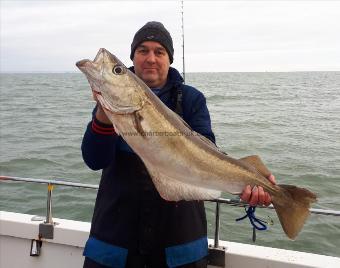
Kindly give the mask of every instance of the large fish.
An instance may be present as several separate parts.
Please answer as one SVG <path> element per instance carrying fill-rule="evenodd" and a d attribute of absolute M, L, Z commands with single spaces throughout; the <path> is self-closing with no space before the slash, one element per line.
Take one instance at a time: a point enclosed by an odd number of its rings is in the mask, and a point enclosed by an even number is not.
<path fill-rule="evenodd" d="M 86 76 L 92 89 L 118 134 L 120 134 L 124 139 L 143 161 L 158 191 L 163 198 L 170 201 L 215 199 L 220 196 L 221 191 L 239 195 L 246 185 L 257 186 L 262 186 L 270 195 L 283 229 L 289 238 L 294 239 L 302 228 L 309 213 L 310 204 L 316 201 L 315 194 L 306 189 L 290 185 L 273 185 L 266 178 L 270 173 L 258 156 L 251 156 L 240 159 L 234 159 L 220 151 L 212 142 L 195 132 L 175 113 L 166 106 L 160 100 L 148 87 L 144 82 L 124 66 L 121 61 L 108 51 L 101 48 L 93 61 L 83 59 L 75 64 Z"/>

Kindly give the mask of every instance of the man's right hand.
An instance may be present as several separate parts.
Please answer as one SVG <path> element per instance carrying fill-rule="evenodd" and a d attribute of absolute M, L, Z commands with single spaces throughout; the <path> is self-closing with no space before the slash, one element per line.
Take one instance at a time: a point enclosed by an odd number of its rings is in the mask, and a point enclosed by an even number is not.
<path fill-rule="evenodd" d="M 99 101 L 98 100 L 97 96 L 95 92 L 91 92 L 93 93 L 93 98 L 97 103 L 97 108 L 96 113 L 95 115 L 97 120 L 105 124 L 107 124 L 111 125 L 112 123 L 107 116 L 104 111 Z"/>

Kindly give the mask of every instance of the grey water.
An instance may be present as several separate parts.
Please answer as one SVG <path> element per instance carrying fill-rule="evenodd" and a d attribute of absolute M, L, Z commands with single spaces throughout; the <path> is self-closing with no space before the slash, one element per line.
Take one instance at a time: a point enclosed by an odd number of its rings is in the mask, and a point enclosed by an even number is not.
<path fill-rule="evenodd" d="M 230 155 L 236 158 L 254 154 L 260 155 L 276 177 L 279 183 L 294 184 L 308 188 L 318 194 L 318 202 L 315 208 L 340 210 L 340 72 L 296 72 L 292 73 L 192 73 L 186 74 L 187 83 L 196 87 L 205 94 L 218 146 Z M 4 175 L 45 179 L 60 179 L 95 184 L 99 184 L 100 172 L 88 169 L 83 162 L 80 149 L 81 140 L 87 124 L 91 118 L 91 112 L 95 104 L 87 82 L 83 75 L 75 73 L 48 74 L 1 74 L 0 123 L 0 174 Z M 340 256 L 340 218 L 332 216 L 311 215 L 304 228 L 296 240 L 291 242 L 284 234 L 273 210 L 257 209 L 257 216 L 275 221 L 267 231 L 258 232 L 256 244 L 335 256 Z M 12 211 L 37 215 L 45 215 L 47 186 L 28 183 L 0 182 L 0 210 Z M 96 194 L 96 190 L 84 190 L 57 186 L 53 193 L 53 217 L 85 221 L 91 220 Z M 236 222 L 235 219 L 244 215 L 244 209 L 222 205 L 221 216 L 221 232 L 220 239 L 251 244 L 252 229 L 248 221 Z M 213 237 L 214 227 L 214 204 L 207 202 L 206 207 L 209 226 L 209 237 Z"/>

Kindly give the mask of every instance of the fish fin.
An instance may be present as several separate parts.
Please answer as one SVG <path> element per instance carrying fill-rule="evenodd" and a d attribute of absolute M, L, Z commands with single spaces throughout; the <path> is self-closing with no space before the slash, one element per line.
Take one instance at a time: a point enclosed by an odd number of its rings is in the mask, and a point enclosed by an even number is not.
<path fill-rule="evenodd" d="M 221 196 L 221 192 L 220 191 L 204 188 L 187 184 L 177 180 L 164 175 L 164 174 L 154 172 L 152 173 L 149 172 L 156 188 L 162 198 L 168 201 L 193 200 L 208 200 L 215 199 Z"/>
<path fill-rule="evenodd" d="M 145 132 L 141 124 L 142 120 L 143 122 L 143 116 L 142 118 L 141 114 L 137 111 L 133 113 L 134 119 L 134 126 L 137 132 L 138 133 L 143 137 L 145 136 Z"/>
<path fill-rule="evenodd" d="M 271 175 L 271 173 L 267 167 L 264 164 L 261 159 L 258 155 L 252 155 L 239 159 L 239 160 L 254 167 L 260 174 L 267 178 Z"/>
<path fill-rule="evenodd" d="M 210 140 L 204 136 L 196 132 L 194 132 L 199 138 L 209 146 L 214 149 L 220 151 L 220 149 Z"/>
<path fill-rule="evenodd" d="M 215 143 L 214 143 L 210 140 L 204 136 L 200 134 L 193 130 L 189 124 L 185 121 L 184 120 L 182 117 L 177 114 L 174 115 L 177 116 L 178 120 L 179 120 L 191 131 L 192 135 L 193 136 L 197 136 L 205 143 L 209 146 L 216 150 L 216 149 L 219 150 Z"/>
<path fill-rule="evenodd" d="M 317 201 L 316 195 L 312 192 L 306 189 L 297 187 L 292 185 L 279 185 L 283 192 L 286 201 L 283 203 L 281 198 L 276 199 L 274 195 L 272 202 L 282 226 L 283 230 L 290 239 L 294 239 L 298 235 L 310 213 L 309 209 L 312 203 Z"/>

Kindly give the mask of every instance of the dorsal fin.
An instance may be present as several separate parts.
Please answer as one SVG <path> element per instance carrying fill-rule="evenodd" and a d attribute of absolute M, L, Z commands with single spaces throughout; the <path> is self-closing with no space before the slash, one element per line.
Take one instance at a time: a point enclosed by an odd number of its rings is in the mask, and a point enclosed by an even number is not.
<path fill-rule="evenodd" d="M 191 131 L 192 131 L 192 135 L 197 136 L 207 145 L 212 148 L 219 151 L 221 150 L 210 140 L 206 137 L 193 130 L 189 124 L 181 117 L 177 114 L 176 113 L 177 118 Z M 223 153 L 222 150 L 221 152 Z"/>
<path fill-rule="evenodd" d="M 239 160 L 254 167 L 260 174 L 267 178 L 269 177 L 271 173 L 268 169 L 264 164 L 258 155 L 252 155 L 239 159 Z"/>

